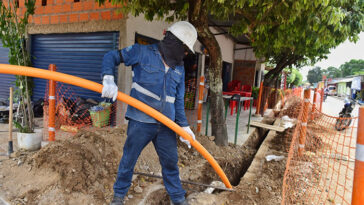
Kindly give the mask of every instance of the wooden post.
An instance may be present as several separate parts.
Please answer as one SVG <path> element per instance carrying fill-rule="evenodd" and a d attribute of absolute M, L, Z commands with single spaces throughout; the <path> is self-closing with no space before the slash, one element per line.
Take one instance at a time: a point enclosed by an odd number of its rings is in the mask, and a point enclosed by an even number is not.
<path fill-rule="evenodd" d="M 258 101 L 256 107 L 256 113 L 254 114 L 258 115 L 260 113 L 261 101 L 263 90 L 263 82 L 261 82 L 260 85 L 259 92 Z"/>
<path fill-rule="evenodd" d="M 304 101 L 303 112 L 300 127 L 301 125 L 298 148 L 299 153 L 300 157 L 303 153 L 305 148 L 306 135 L 307 129 L 308 114 L 310 101 L 310 89 L 306 89 L 304 92 Z"/>
<path fill-rule="evenodd" d="M 317 88 L 315 88 L 314 91 L 313 101 L 312 105 L 311 120 L 314 120 L 314 115 L 316 107 L 317 95 Z"/>
<path fill-rule="evenodd" d="M 56 81 L 52 80 L 50 80 L 49 83 L 49 108 L 48 127 L 49 136 L 48 140 L 51 141 L 55 141 L 55 108 L 56 100 L 55 96 L 56 92 Z M 49 66 L 49 70 L 52 71 L 56 71 L 56 67 L 54 64 L 50 64 Z"/>
<path fill-rule="evenodd" d="M 202 112 L 203 98 L 204 82 L 204 76 L 202 76 L 200 77 L 199 90 L 199 95 L 198 108 L 197 125 L 197 133 L 200 133 L 201 129 L 202 121 Z"/>
<path fill-rule="evenodd" d="M 364 106 L 361 106 L 359 109 L 358 127 L 357 134 L 356 155 L 354 174 L 354 178 L 352 196 L 352 205 L 360 205 L 364 204 Z"/>
<path fill-rule="evenodd" d="M 10 156 L 13 151 L 13 142 L 12 137 L 13 121 L 13 89 L 14 88 L 10 87 L 9 100 L 9 134 L 8 151 L 8 155 Z"/>

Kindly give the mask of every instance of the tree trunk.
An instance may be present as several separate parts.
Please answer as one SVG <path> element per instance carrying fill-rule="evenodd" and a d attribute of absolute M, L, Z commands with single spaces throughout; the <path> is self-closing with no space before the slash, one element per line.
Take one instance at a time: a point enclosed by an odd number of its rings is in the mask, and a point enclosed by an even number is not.
<path fill-rule="evenodd" d="M 196 27 L 198 34 L 198 38 L 201 43 L 205 46 L 208 51 L 210 57 L 209 74 L 209 79 L 211 114 L 211 121 L 212 135 L 215 136 L 215 142 L 217 145 L 224 146 L 228 145 L 228 138 L 226 125 L 224 115 L 224 102 L 222 96 L 222 85 L 223 85 L 221 76 L 222 72 L 222 57 L 220 48 L 218 43 L 215 37 L 209 29 L 208 24 L 207 1 L 199 0 L 189 0 L 189 21 Z"/>
<path fill-rule="evenodd" d="M 264 77 L 263 87 L 264 87 L 261 102 L 259 114 L 260 112 L 261 116 L 264 116 L 264 106 L 267 102 L 268 96 L 270 92 L 271 89 L 268 89 L 273 87 L 275 82 L 278 78 L 280 73 L 282 72 L 284 68 L 293 64 L 297 61 L 301 59 L 303 57 L 297 56 L 288 56 L 290 57 L 283 56 L 278 62 L 275 68 L 269 71 Z"/>

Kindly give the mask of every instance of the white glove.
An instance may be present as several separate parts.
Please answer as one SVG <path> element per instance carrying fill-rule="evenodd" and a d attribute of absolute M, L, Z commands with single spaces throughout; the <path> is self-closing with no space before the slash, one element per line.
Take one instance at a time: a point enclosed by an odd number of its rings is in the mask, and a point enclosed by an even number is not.
<path fill-rule="evenodd" d="M 185 127 L 181 127 L 193 138 L 191 139 L 195 140 L 195 136 L 193 132 L 190 128 L 189 126 Z M 187 144 L 188 148 L 191 148 L 190 142 L 182 137 L 180 135 L 180 141 L 181 141 L 186 144 Z"/>
<path fill-rule="evenodd" d="M 112 98 L 114 102 L 115 101 L 118 93 L 118 88 L 114 81 L 114 76 L 112 75 L 105 75 L 103 78 L 103 83 L 102 96 L 100 97 Z"/>

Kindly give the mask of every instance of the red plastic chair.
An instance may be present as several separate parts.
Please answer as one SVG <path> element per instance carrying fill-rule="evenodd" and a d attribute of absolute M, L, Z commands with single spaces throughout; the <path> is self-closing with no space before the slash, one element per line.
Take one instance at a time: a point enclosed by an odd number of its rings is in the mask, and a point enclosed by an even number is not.
<path fill-rule="evenodd" d="M 241 81 L 238 80 L 234 80 L 228 83 L 228 91 L 239 91 L 241 86 Z"/>
<path fill-rule="evenodd" d="M 250 105 L 250 100 L 246 100 L 245 102 L 244 100 L 244 110 L 245 110 L 249 109 Z M 251 91 L 250 93 L 246 93 L 244 97 L 251 97 Z"/>
<path fill-rule="evenodd" d="M 234 109 L 235 107 L 236 109 L 235 113 L 236 112 L 237 113 L 239 106 L 238 108 L 237 103 L 240 103 L 240 95 L 236 94 L 231 97 L 234 98 L 229 100 L 230 111 L 230 115 L 233 115 Z"/>
<path fill-rule="evenodd" d="M 241 91 L 241 82 L 239 81 L 236 86 L 236 91 Z"/>
<path fill-rule="evenodd" d="M 248 85 L 243 85 L 242 87 L 242 91 L 251 92 L 252 92 L 252 86 Z"/>
<path fill-rule="evenodd" d="M 228 83 L 228 86 L 227 91 L 233 91 L 234 89 L 234 81 L 233 83 L 232 81 Z"/>
<path fill-rule="evenodd" d="M 233 115 L 234 109 L 236 106 L 236 113 L 237 111 L 236 101 L 230 101 L 229 105 L 230 109 L 230 115 Z"/>

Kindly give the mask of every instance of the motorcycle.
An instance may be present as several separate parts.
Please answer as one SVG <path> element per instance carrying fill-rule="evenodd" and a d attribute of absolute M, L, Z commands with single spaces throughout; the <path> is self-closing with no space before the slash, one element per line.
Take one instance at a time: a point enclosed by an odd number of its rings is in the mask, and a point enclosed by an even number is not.
<path fill-rule="evenodd" d="M 324 91 L 323 101 L 325 102 L 327 98 L 328 94 L 328 90 L 326 88 Z"/>
<path fill-rule="evenodd" d="M 356 102 L 350 101 L 346 99 L 345 102 L 344 108 L 342 110 L 339 114 L 339 118 L 337 120 L 335 125 L 335 129 L 338 131 L 341 131 L 349 127 L 351 123 L 352 119 L 351 118 L 351 113 L 353 110 L 355 103 Z"/>

